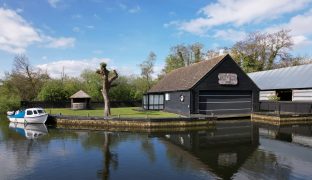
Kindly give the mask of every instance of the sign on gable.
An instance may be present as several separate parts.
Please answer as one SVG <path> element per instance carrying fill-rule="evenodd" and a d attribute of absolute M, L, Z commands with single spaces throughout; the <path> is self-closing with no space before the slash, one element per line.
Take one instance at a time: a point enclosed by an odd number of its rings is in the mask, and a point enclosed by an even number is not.
<path fill-rule="evenodd" d="M 237 74 L 233 73 L 219 73 L 218 76 L 219 81 L 217 82 L 221 85 L 237 85 L 238 83 L 238 81 Z"/>

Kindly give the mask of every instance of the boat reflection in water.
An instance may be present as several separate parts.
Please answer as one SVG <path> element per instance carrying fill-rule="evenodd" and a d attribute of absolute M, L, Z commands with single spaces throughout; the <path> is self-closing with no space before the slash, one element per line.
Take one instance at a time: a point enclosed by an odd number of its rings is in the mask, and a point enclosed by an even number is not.
<path fill-rule="evenodd" d="M 48 132 L 47 128 L 45 124 L 31 124 L 15 123 L 11 122 L 9 125 L 9 128 L 14 130 L 19 134 L 22 136 L 26 137 L 28 139 L 36 139 L 47 134 L 48 134 Z"/>
<path fill-rule="evenodd" d="M 233 123 L 221 123 L 221 122 L 216 125 L 216 130 L 206 131 L 201 131 L 176 134 L 167 134 L 162 137 L 165 144 L 166 142 L 167 151 L 170 152 L 170 156 L 175 156 L 175 158 L 186 162 L 179 162 L 182 164 L 188 164 L 193 167 L 196 167 L 208 172 L 214 173 L 215 176 L 224 179 L 230 179 L 241 167 L 256 150 L 259 144 L 259 132 L 257 127 L 253 126 L 250 122 Z"/>

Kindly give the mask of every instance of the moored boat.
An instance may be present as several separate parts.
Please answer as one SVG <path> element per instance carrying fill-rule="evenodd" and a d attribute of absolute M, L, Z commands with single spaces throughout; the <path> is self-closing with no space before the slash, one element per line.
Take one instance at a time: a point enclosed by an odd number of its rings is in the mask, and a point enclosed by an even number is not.
<path fill-rule="evenodd" d="M 29 108 L 29 109 L 18 111 L 17 111 L 13 114 L 10 112 L 6 113 L 8 114 L 8 118 L 11 122 L 20 123 L 37 123 L 44 124 L 46 121 L 48 117 L 48 114 L 41 108 Z M 10 114 L 12 115 L 9 115 Z"/>

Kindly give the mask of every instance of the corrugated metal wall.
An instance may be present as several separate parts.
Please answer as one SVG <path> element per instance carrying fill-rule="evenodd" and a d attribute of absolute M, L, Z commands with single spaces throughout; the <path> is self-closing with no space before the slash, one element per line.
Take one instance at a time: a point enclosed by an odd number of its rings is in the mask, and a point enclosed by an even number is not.
<path fill-rule="evenodd" d="M 306 89 L 302 90 L 293 90 L 292 99 L 294 101 L 312 101 L 312 89 Z"/>
<path fill-rule="evenodd" d="M 260 91 L 259 98 L 260 101 L 263 101 L 272 100 L 269 98 L 276 95 L 276 92 L 274 91 Z"/>

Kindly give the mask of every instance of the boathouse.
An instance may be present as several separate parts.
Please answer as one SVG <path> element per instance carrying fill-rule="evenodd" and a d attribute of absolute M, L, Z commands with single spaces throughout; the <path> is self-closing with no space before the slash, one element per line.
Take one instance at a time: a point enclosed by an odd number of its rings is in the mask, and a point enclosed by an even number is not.
<path fill-rule="evenodd" d="M 89 109 L 90 107 L 90 102 L 91 96 L 84 92 L 84 91 L 81 90 L 77 92 L 70 97 L 71 101 L 71 109 L 77 110 L 84 109 Z"/>
<path fill-rule="evenodd" d="M 265 111 L 279 111 L 283 112 L 306 113 L 312 113 L 312 64 L 308 64 L 306 65 L 302 65 L 271 70 L 256 72 L 248 74 L 251 79 L 255 82 L 260 89 L 260 93 L 259 97 L 260 103 L 260 110 Z"/>
<path fill-rule="evenodd" d="M 169 73 L 154 86 L 153 86 L 143 98 L 143 105 L 144 109 L 162 110 L 176 113 L 184 115 L 197 114 L 220 115 L 227 115 L 248 114 L 258 109 L 259 91 L 257 86 L 237 64 L 231 57 L 230 55 L 223 55 L 211 59 L 202 61 L 188 66 L 176 69 Z"/>

